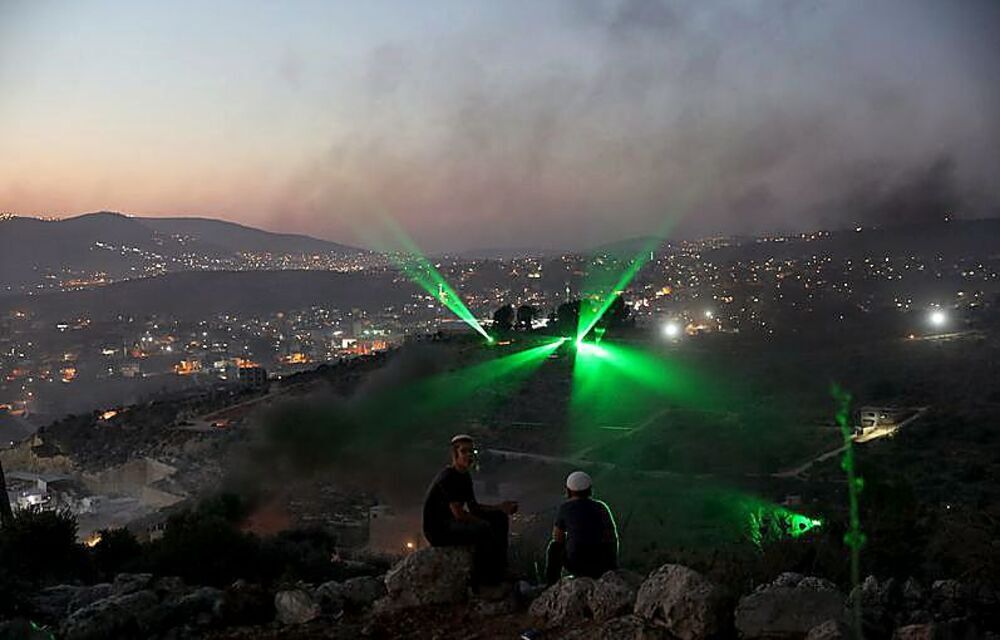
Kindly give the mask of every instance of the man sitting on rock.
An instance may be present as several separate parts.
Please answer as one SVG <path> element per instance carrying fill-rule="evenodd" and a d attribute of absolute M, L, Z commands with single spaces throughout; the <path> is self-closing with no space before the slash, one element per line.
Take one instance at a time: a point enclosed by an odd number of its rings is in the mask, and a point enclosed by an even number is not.
<path fill-rule="evenodd" d="M 507 501 L 495 506 L 481 504 L 476 501 L 470 471 L 476 460 L 477 454 L 472 436 L 461 434 L 451 438 L 451 463 L 438 473 L 426 494 L 423 511 L 423 533 L 432 546 L 473 546 L 475 551 L 473 575 L 473 583 L 479 585 L 492 585 L 501 582 L 506 570 L 509 516 L 517 511 L 517 502 Z"/>
<path fill-rule="evenodd" d="M 560 506 L 554 525 L 552 538 L 547 551 L 546 578 L 547 584 L 555 584 L 559 580 L 564 566 L 572 575 L 598 578 L 606 572 L 617 568 L 618 538 L 616 526 L 609 507 L 603 502 L 592 498 L 592 481 L 589 475 L 582 471 L 573 471 L 566 479 L 567 500 Z"/>

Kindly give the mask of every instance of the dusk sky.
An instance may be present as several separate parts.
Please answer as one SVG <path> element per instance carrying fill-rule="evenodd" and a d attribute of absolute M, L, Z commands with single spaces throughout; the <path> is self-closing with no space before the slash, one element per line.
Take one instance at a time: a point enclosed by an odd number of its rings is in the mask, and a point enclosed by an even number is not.
<path fill-rule="evenodd" d="M 313 2 L 97 1 L 0 0 L 0 210 L 26 215 L 72 215 L 106 208 L 142 216 L 198 215 L 352 243 L 375 213 L 391 215 L 429 251 L 509 247 L 581 248 L 654 232 L 675 216 L 674 234 L 688 236 L 806 229 L 939 218 L 946 212 L 965 217 L 1000 216 L 1000 2 L 961 0 L 702 1 L 670 2 L 665 0 Z"/>

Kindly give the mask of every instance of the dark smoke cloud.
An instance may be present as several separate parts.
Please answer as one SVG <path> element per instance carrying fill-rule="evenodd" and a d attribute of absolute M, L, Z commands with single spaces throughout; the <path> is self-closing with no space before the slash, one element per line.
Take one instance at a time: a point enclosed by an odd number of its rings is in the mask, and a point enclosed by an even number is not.
<path fill-rule="evenodd" d="M 901 222 L 941 218 L 945 208 L 961 218 L 995 213 L 1000 194 L 994 177 L 1000 169 L 1000 124 L 993 114 L 1000 112 L 998 11 L 987 3 L 888 0 L 874 5 L 833 2 L 688 3 L 659 0 L 520 5 L 520 13 L 498 9 L 481 24 L 429 41 L 385 43 L 375 47 L 351 97 L 333 108 L 332 117 L 355 124 L 330 142 L 329 153 L 300 174 L 284 196 L 292 213 L 313 218 L 331 233 L 365 223 L 373 208 L 395 215 L 430 250 L 507 246 L 586 247 L 653 231 L 669 216 L 683 216 L 676 234 L 739 233 L 849 225 L 860 221 Z M 677 211 L 680 194 L 690 195 L 692 204 Z"/>

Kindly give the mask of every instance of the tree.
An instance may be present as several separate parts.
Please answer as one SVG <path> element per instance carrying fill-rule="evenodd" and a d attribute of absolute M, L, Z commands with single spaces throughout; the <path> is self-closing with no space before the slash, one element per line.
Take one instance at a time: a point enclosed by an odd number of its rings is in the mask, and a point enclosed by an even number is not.
<path fill-rule="evenodd" d="M 629 318 L 630 310 L 621 295 L 616 295 L 610 306 L 605 314 L 604 321 L 607 327 L 612 328 L 619 328 L 626 325 Z"/>
<path fill-rule="evenodd" d="M 538 308 L 528 305 L 522 305 L 517 308 L 516 319 L 517 327 L 523 331 L 531 330 L 532 323 L 538 312 Z"/>
<path fill-rule="evenodd" d="M 493 327 L 497 330 L 503 332 L 511 331 L 515 316 L 515 312 L 513 306 L 509 304 L 502 306 L 495 311 L 493 315 Z"/>

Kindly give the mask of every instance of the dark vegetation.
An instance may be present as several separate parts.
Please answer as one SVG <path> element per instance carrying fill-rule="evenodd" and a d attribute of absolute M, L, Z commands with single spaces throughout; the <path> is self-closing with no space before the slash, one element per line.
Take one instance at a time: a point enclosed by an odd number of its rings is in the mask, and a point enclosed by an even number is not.
<path fill-rule="evenodd" d="M 0 530 L 0 618 L 24 613 L 24 597 L 33 589 L 59 584 L 83 584 L 110 581 L 120 572 L 149 572 L 159 576 L 179 576 L 189 584 L 224 587 L 240 579 L 270 587 L 302 581 L 315 583 L 352 577 L 352 570 L 342 563 L 335 562 L 336 540 L 330 533 L 316 529 L 292 529 L 264 538 L 243 531 L 241 525 L 249 514 L 252 504 L 234 494 L 219 494 L 168 518 L 162 539 L 142 543 L 127 529 L 102 530 L 100 541 L 91 549 L 76 541 L 76 521 L 70 513 L 58 511 L 21 511 L 11 525 Z"/>

